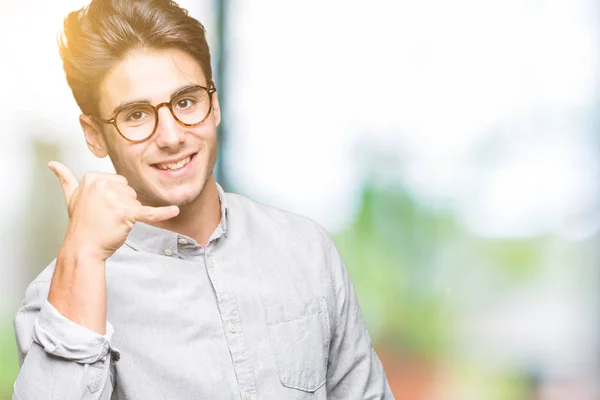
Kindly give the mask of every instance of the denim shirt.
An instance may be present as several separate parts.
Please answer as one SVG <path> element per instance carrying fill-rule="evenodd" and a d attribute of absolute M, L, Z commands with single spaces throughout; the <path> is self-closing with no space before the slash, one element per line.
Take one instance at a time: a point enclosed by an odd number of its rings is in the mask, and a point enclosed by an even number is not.
<path fill-rule="evenodd" d="M 322 227 L 310 219 L 257 203 L 242 196 L 224 192 L 220 186 L 221 220 L 205 248 L 189 237 L 141 223 L 135 224 L 126 242 L 106 263 L 107 295 L 107 329 L 105 335 L 99 335 L 63 317 L 47 300 L 55 260 L 27 288 L 25 298 L 14 319 L 21 369 L 14 386 L 13 399 L 26 400 L 117 399 L 121 400 L 184 399 L 246 399 L 393 399 L 383 368 L 374 350 L 362 317 L 351 280 L 331 238 Z"/>

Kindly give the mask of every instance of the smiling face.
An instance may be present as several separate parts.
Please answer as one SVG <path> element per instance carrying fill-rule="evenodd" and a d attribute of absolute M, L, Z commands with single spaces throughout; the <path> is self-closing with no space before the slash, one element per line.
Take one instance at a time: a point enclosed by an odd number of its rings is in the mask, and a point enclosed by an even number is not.
<path fill-rule="evenodd" d="M 146 141 L 139 143 L 131 143 L 124 139 L 112 125 L 99 123 L 82 114 L 80 120 L 89 146 L 93 153 L 99 157 L 109 156 L 117 173 L 125 177 L 138 194 L 138 199 L 145 205 L 157 206 L 172 205 L 184 206 L 198 200 L 208 182 L 215 182 L 212 176 L 217 156 L 217 144 L 216 129 L 220 122 L 220 112 L 217 95 L 213 93 L 208 101 L 212 101 L 212 111 L 203 123 L 195 127 L 187 127 L 177 122 L 167 106 L 158 108 L 158 121 L 154 135 Z M 196 85 L 210 87 L 198 62 L 186 53 L 176 49 L 136 51 L 129 54 L 109 71 L 100 86 L 100 117 L 109 119 L 125 104 L 146 102 L 155 105 L 172 101 L 172 109 L 184 123 L 190 114 L 190 108 L 195 98 L 190 93 L 190 88 Z M 133 126 L 139 125 L 146 114 L 135 112 L 119 114 Z M 124 130 L 119 120 L 120 131 Z"/>

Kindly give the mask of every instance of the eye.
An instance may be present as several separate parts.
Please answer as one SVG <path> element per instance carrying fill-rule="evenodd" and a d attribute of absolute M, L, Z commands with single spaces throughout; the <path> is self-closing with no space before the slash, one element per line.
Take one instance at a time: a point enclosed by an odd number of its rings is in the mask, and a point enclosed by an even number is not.
<path fill-rule="evenodd" d="M 194 105 L 195 103 L 195 101 L 193 99 L 189 98 L 185 98 L 183 99 L 179 99 L 176 104 L 176 107 L 180 109 L 185 109 L 190 107 Z"/>
<path fill-rule="evenodd" d="M 126 119 L 129 121 L 137 121 L 141 120 L 148 115 L 147 114 L 146 112 L 137 110 L 139 111 L 134 111 L 129 114 Z"/>

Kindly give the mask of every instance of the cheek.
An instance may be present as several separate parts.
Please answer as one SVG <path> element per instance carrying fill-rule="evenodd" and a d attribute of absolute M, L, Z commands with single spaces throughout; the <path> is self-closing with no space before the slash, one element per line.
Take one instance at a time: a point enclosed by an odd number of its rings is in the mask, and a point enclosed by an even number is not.
<path fill-rule="evenodd" d="M 198 141 L 209 145 L 209 147 L 214 147 L 213 144 L 216 140 L 216 126 L 212 120 L 207 120 L 204 124 L 197 128 L 192 132 L 193 137 Z"/>
<path fill-rule="evenodd" d="M 129 180 L 134 180 L 138 179 L 138 172 L 141 168 L 142 164 L 142 153 L 136 150 L 138 149 L 126 148 L 133 145 L 127 145 L 119 148 L 109 147 L 109 156 L 117 173 L 124 176 Z"/>

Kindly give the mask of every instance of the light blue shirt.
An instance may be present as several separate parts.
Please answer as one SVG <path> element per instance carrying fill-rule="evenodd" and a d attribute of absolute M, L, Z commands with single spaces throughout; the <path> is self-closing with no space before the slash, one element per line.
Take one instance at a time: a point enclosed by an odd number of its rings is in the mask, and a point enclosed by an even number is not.
<path fill-rule="evenodd" d="M 351 280 L 331 238 L 322 227 L 310 219 L 260 204 L 238 195 L 226 193 L 219 187 L 222 219 L 205 248 L 189 237 L 141 223 L 136 223 L 123 246 L 106 262 L 107 294 L 107 332 L 101 336 L 63 317 L 47 300 L 55 262 L 51 263 L 27 288 L 24 300 L 14 319 L 21 369 L 15 384 L 13 400 L 117 399 L 122 400 L 211 399 L 278 399 L 393 399 L 383 368 L 374 350 L 362 317 Z"/>

